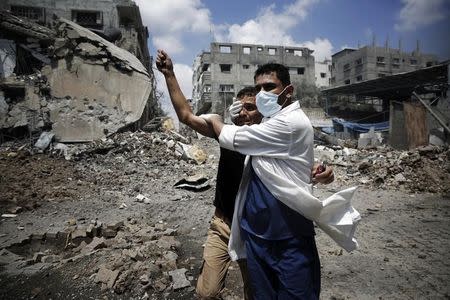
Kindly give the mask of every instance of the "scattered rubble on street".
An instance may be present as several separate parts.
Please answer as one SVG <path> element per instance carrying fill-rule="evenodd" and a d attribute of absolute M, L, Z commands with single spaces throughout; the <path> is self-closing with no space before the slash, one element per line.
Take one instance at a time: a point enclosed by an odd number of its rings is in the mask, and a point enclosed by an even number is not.
<path fill-rule="evenodd" d="M 193 293 L 191 281 L 195 272 L 187 259 L 180 269 L 178 254 L 181 245 L 177 238 L 179 225 L 171 227 L 164 221 L 153 222 L 134 215 L 142 209 L 153 207 L 165 199 L 176 203 L 187 201 L 192 197 L 186 192 L 166 193 L 179 181 L 184 178 L 193 184 L 199 183 L 204 187 L 198 191 L 205 191 L 206 183 L 215 180 L 215 168 L 209 168 L 208 172 L 197 173 L 199 162 L 177 151 L 176 144 L 187 141 L 180 134 L 160 131 L 148 132 L 139 131 L 114 134 L 109 138 L 85 144 L 64 144 L 53 141 L 42 151 L 35 151 L 36 146 L 25 141 L 11 141 L 0 144 L 0 169 L 5 171 L 1 176 L 0 185 L 3 192 L 0 201 L 2 216 L 1 227 L 4 220 L 18 216 L 7 212 L 14 211 L 24 216 L 23 212 L 16 209 L 20 204 L 25 213 L 66 202 L 92 200 L 84 212 L 89 216 L 65 219 L 58 227 L 53 217 L 60 218 L 60 213 L 56 212 L 40 231 L 27 234 L 34 226 L 19 221 L 14 232 L 6 233 L 0 237 L 0 263 L 6 276 L 19 276 L 64 269 L 89 262 L 89 268 L 77 269 L 77 279 L 88 279 L 98 286 L 98 293 L 112 291 L 116 294 L 143 295 L 156 299 L 179 290 L 183 293 Z M 116 215 L 113 223 L 98 216 L 94 218 L 96 205 L 102 207 L 105 200 L 110 203 L 112 209 L 120 209 L 124 213 Z M 215 155 L 210 154 L 202 164 L 209 166 L 217 163 Z M 207 153 L 199 142 L 178 149 L 195 148 L 203 153 Z M 18 170 L 22 166 L 33 171 L 27 174 Z M 119 202 L 126 205 L 119 208 Z M 158 192 L 161 199 L 156 198 Z"/>
<path fill-rule="evenodd" d="M 179 134 L 161 129 L 149 132 L 142 131 L 117 133 L 107 138 L 89 143 L 65 144 L 52 140 L 45 149 L 37 151 L 35 144 L 26 140 L 14 140 L 0 144 L 0 207 L 1 211 L 0 260 L 2 267 L 0 278 L 31 276 L 39 283 L 41 274 L 49 274 L 52 278 L 61 272 L 66 275 L 64 282 L 84 287 L 92 295 L 111 295 L 152 299 L 193 297 L 195 284 L 201 262 L 201 249 L 213 208 L 212 201 L 215 182 L 219 152 L 216 141 L 204 138 L 185 145 L 188 139 Z M 380 193 L 386 190 L 390 202 L 401 196 L 390 197 L 396 193 L 404 193 L 407 200 L 426 192 L 438 197 L 449 197 L 449 147 L 428 146 L 409 151 L 396 151 L 384 145 L 363 150 L 345 147 L 317 145 L 315 149 L 316 159 L 327 162 L 335 170 L 336 178 L 335 183 L 315 191 L 323 194 L 343 186 L 360 185 L 373 200 L 357 198 L 367 208 L 363 223 L 388 212 L 386 203 L 380 200 Z M 319 233 L 319 249 L 329 249 L 321 253 L 324 261 L 340 252 Z M 202 163 L 178 151 L 187 148 L 200 149 L 206 158 Z M 230 274 L 236 288 L 241 287 L 238 268 Z M 240 290 L 227 289 L 228 299 L 239 299 Z M 423 213 L 430 207 L 424 200 L 415 205 Z M 49 289 L 33 290 L 33 294 L 56 293 Z M 414 255 L 420 260 L 426 259 L 431 255 L 423 252 Z M 330 275 L 325 274 L 325 286 Z M 338 254 L 345 259 L 346 254 Z"/>
<path fill-rule="evenodd" d="M 401 189 L 410 192 L 433 192 L 448 193 L 450 190 L 450 151 L 448 146 L 425 146 L 413 150 L 407 151 L 394 150 L 388 146 L 380 146 L 361 150 L 343 147 L 328 147 L 320 145 L 315 147 L 315 156 L 321 161 L 325 161 L 334 167 L 338 180 L 344 183 L 351 184 L 358 184 L 370 187 L 376 189 L 380 188 L 385 189 Z"/>

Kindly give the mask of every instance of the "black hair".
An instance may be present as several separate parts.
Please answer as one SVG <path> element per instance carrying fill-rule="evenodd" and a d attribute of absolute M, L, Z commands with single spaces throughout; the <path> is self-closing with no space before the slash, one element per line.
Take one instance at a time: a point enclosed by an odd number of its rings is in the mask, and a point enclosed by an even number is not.
<path fill-rule="evenodd" d="M 289 71 L 287 67 L 281 64 L 275 63 L 268 63 L 258 67 L 259 68 L 255 71 L 254 78 L 255 81 L 258 76 L 265 74 L 270 74 L 271 72 L 275 72 L 278 78 L 284 86 L 289 86 L 287 85 L 291 84 Z"/>
<path fill-rule="evenodd" d="M 250 87 L 245 87 L 243 88 L 238 92 L 236 97 L 239 99 L 240 99 L 246 96 L 255 96 L 257 94 L 256 89 L 252 86 L 248 86 Z"/>

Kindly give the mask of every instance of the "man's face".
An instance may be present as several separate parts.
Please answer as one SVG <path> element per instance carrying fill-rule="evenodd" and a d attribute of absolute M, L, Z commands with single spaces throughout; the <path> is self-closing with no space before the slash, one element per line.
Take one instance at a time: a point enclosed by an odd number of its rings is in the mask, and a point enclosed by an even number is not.
<path fill-rule="evenodd" d="M 255 78 L 255 88 L 257 92 L 261 91 L 261 90 L 279 95 L 278 104 L 283 105 L 286 101 L 286 94 L 292 93 L 292 88 L 291 90 L 289 85 L 283 93 L 285 87 L 281 81 L 279 80 L 275 71 L 265 74 L 261 74 Z M 282 96 L 279 94 L 283 92 Z"/>
<path fill-rule="evenodd" d="M 262 119 L 262 115 L 258 112 L 256 105 L 256 100 L 255 96 L 245 95 L 244 97 L 240 99 L 240 100 L 243 105 L 242 109 L 239 114 L 239 115 L 236 120 L 235 123 L 240 126 L 245 125 L 249 125 L 258 124 L 260 123 Z"/>

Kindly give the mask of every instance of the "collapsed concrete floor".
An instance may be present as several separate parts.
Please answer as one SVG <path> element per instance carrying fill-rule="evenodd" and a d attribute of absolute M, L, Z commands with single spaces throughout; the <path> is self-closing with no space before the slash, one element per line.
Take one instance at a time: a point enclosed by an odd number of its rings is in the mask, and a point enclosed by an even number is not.
<path fill-rule="evenodd" d="M 93 144 L 71 145 L 62 150 L 54 148 L 43 154 L 31 154 L 27 140 L 4 143 L 0 148 L 0 207 L 2 215 L 0 226 L 0 298 L 5 299 L 101 299 L 193 299 L 195 283 L 202 261 L 202 246 L 213 210 L 212 202 L 219 151 L 216 142 L 208 139 L 195 140 L 201 160 L 190 160 L 177 150 L 179 136 L 172 133 L 153 132 L 118 133 L 109 140 Z M 354 205 L 363 216 L 357 232 L 360 249 L 350 254 L 344 252 L 317 228 L 317 240 L 322 266 L 322 299 L 448 299 L 450 295 L 448 283 L 450 278 L 449 193 L 449 148 L 431 148 L 408 152 L 391 151 L 385 148 L 359 151 L 318 147 L 316 151 L 317 158 L 326 160 L 334 167 L 337 179 L 331 185 L 315 187 L 315 193 L 321 198 L 347 186 L 361 185 L 355 196 Z M 242 288 L 238 267 L 232 265 L 224 299 L 240 299 Z M 195 175 L 208 181 L 191 181 L 191 189 L 180 189 L 173 186 L 183 179 L 188 179 Z M 417 185 L 420 176 L 424 176 L 422 185 Z M 428 169 L 437 171 L 427 176 Z"/>
<path fill-rule="evenodd" d="M 125 128 L 142 126 L 162 113 L 155 94 L 155 79 L 150 66 L 146 66 L 133 54 L 101 37 L 90 30 L 62 18 L 47 27 L 13 15 L 9 12 L 0 10 L 0 42 L 1 70 L 6 68 L 15 72 L 0 72 L 0 143 L 4 138 L 17 137 L 22 131 L 36 133 L 51 130 L 57 140 L 64 142 L 86 142 L 101 139 Z M 4 62 L 2 58 L 6 56 L 9 60 Z"/>

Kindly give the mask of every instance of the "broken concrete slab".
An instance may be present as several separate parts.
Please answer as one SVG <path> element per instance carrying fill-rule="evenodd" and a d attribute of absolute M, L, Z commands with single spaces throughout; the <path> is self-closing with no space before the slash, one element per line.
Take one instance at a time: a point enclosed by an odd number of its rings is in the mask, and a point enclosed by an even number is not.
<path fill-rule="evenodd" d="M 97 273 L 95 280 L 96 284 L 97 283 L 101 282 L 106 284 L 108 288 L 112 288 L 119 275 L 119 270 L 117 270 L 113 271 L 103 266 L 102 266 Z"/>
<path fill-rule="evenodd" d="M 136 71 L 148 76 L 148 72 L 142 63 L 132 54 L 124 49 L 118 47 L 112 43 L 104 39 L 98 35 L 94 33 L 88 29 L 68 20 L 61 18 L 60 20 L 61 24 L 65 24 L 64 29 L 67 33 L 69 39 L 76 39 L 80 38 L 91 41 L 97 44 L 104 46 L 106 51 L 116 58 L 120 61 L 124 63 L 124 65 Z"/>
<path fill-rule="evenodd" d="M 20 261 L 24 260 L 24 257 L 18 255 L 5 249 L 1 249 L 3 250 L 0 250 L 0 265 L 3 265 L 11 263 L 11 262 Z"/>
<path fill-rule="evenodd" d="M 188 269 L 183 268 L 181 269 L 179 269 L 167 272 L 172 279 L 173 285 L 173 289 L 176 290 L 191 286 L 189 279 L 188 281 L 185 274 L 187 270 Z"/>
<path fill-rule="evenodd" d="M 66 60 L 59 60 L 56 67 L 52 69 L 46 69 L 42 72 L 48 76 L 52 96 L 63 100 L 56 102 L 49 103 L 50 113 L 50 119 L 53 124 L 53 130 L 60 142 L 80 142 L 101 139 L 123 127 L 138 120 L 141 116 L 152 87 L 149 77 L 140 73 L 135 72 L 129 75 L 122 72 L 112 67 L 106 71 L 104 66 L 86 64 L 81 58 L 74 57 L 69 67 Z"/>
<path fill-rule="evenodd" d="M 34 147 L 37 148 L 42 151 L 48 148 L 55 134 L 50 132 L 42 132 L 38 140 L 35 144 Z"/>
<path fill-rule="evenodd" d="M 88 253 L 98 249 L 101 249 L 106 247 L 105 240 L 103 237 L 99 238 L 100 237 L 94 237 L 94 238 L 91 243 L 90 243 L 84 247 L 81 251 L 81 253 Z"/>
<path fill-rule="evenodd" d="M 11 40 L 1 39 L 0 40 L 0 79 L 2 79 L 10 76 L 13 74 L 15 66 L 16 66 L 16 59 L 15 42 Z"/>
<path fill-rule="evenodd" d="M 29 75 L 23 86 L 25 90 L 25 97 L 19 97 L 13 101 L 13 106 L 3 97 L 0 103 L 0 127 L 5 129 L 26 127 L 33 132 L 50 125 L 58 141 L 65 142 L 87 142 L 101 139 L 141 119 L 145 110 L 158 111 L 157 107 L 147 108 L 153 90 L 153 73 L 149 73 L 145 66 L 131 53 L 118 47 L 85 28 L 65 19 L 60 19 L 56 29 L 42 27 L 43 38 L 49 37 L 55 44 L 43 50 L 38 37 L 20 46 L 29 52 L 42 64 L 46 65 L 42 70 L 44 76 Z M 22 20 L 2 11 L 20 26 L 25 26 Z M 31 24 L 28 28 L 40 28 L 39 24 Z M 38 80 L 39 84 L 31 82 Z M 145 115 L 145 122 L 149 116 Z M 154 101 L 153 106 L 158 105 Z"/>

